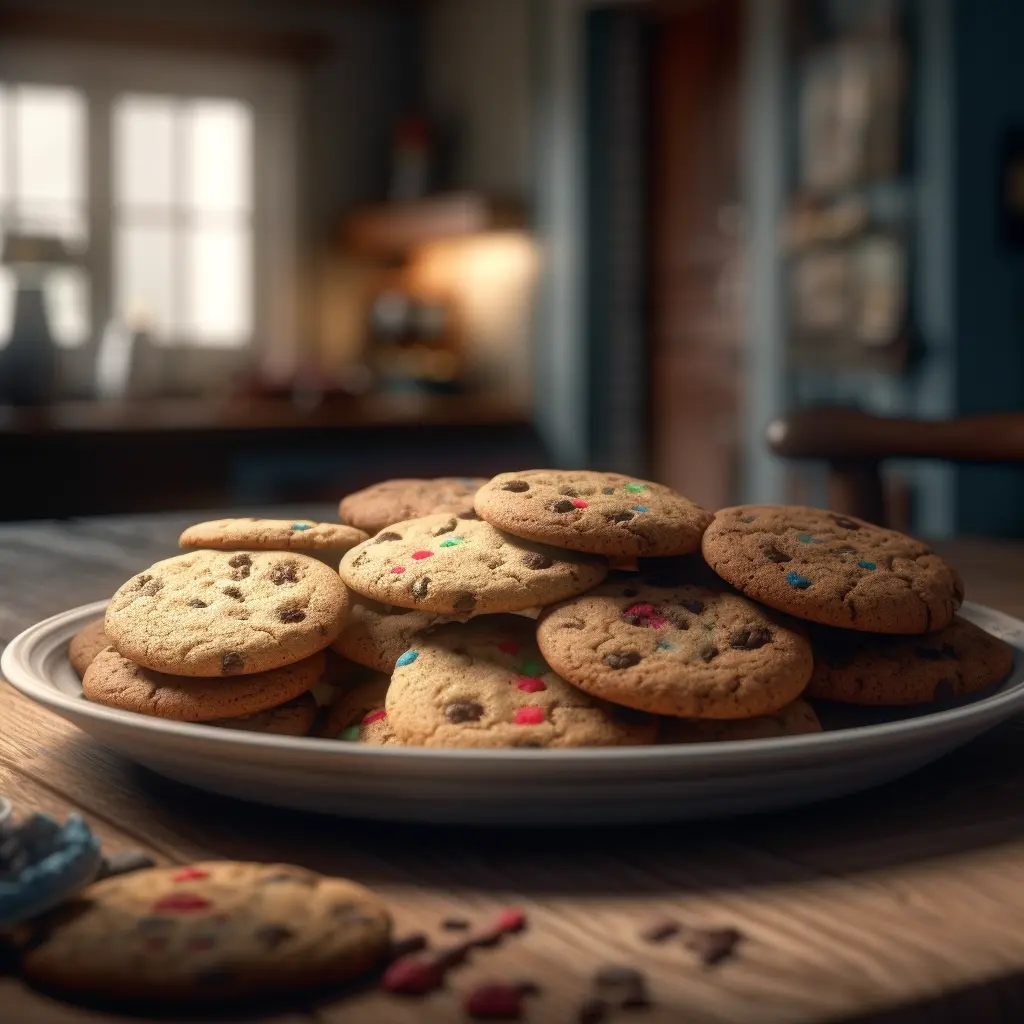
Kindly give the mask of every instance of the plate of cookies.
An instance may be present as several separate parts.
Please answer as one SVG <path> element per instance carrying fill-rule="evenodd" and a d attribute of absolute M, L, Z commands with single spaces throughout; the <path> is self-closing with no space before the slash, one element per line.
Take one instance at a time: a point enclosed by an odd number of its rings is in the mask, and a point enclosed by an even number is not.
<path fill-rule="evenodd" d="M 164 776 L 223 795 L 298 809 L 375 819 L 486 825 L 598 824 L 719 817 L 802 805 L 881 785 L 935 760 L 1024 708 L 1024 622 L 965 601 L 957 570 L 920 541 L 849 516 L 800 506 L 741 506 L 709 512 L 667 486 L 614 473 L 530 469 L 486 479 L 395 480 L 344 498 L 337 523 L 249 518 L 197 523 L 179 537 L 182 552 L 131 577 L 106 601 L 70 610 L 30 627 L 6 648 L 0 666 L 8 682 L 120 754 Z"/>

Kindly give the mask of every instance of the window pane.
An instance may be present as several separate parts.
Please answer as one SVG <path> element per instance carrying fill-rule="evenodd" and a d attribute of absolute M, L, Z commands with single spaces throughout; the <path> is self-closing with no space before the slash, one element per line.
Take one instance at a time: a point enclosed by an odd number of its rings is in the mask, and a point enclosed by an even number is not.
<path fill-rule="evenodd" d="M 9 219 L 12 230 L 29 234 L 36 234 L 59 238 L 65 241 L 72 252 L 84 250 L 88 230 L 84 208 L 80 205 L 63 202 L 37 201 L 21 201 Z"/>
<path fill-rule="evenodd" d="M 200 344 L 223 345 L 244 345 L 249 341 L 252 329 L 251 240 L 248 229 L 207 229 L 192 230 L 187 237 L 185 257 L 188 303 L 186 329 L 188 336 Z"/>
<path fill-rule="evenodd" d="M 252 153 L 252 111 L 247 105 L 237 101 L 199 100 L 184 107 L 185 127 L 185 202 L 194 209 L 248 211 L 251 205 Z"/>
<path fill-rule="evenodd" d="M 129 329 L 151 333 L 155 338 L 166 339 L 175 328 L 174 305 L 173 245 L 172 233 L 169 229 L 144 226 L 123 225 L 117 229 L 115 245 L 115 306 L 118 315 Z"/>
<path fill-rule="evenodd" d="M 43 285 L 46 310 L 52 336 L 57 344 L 67 348 L 77 347 L 87 342 L 90 331 L 89 277 L 80 269 L 63 267 L 49 271 Z"/>
<path fill-rule="evenodd" d="M 14 187 L 20 198 L 72 202 L 83 200 L 85 191 L 85 162 L 84 158 L 85 108 L 83 96 L 77 90 L 53 87 L 19 86 L 12 92 L 15 103 L 15 129 L 14 136 L 16 167 Z"/>
<path fill-rule="evenodd" d="M 173 201 L 175 101 L 167 97 L 127 95 L 116 101 L 114 113 L 115 202 L 121 204 L 170 205 Z"/>
<path fill-rule="evenodd" d="M 0 267 L 0 348 L 4 348 L 10 339 L 13 325 L 15 282 L 14 273 L 8 268 Z"/>

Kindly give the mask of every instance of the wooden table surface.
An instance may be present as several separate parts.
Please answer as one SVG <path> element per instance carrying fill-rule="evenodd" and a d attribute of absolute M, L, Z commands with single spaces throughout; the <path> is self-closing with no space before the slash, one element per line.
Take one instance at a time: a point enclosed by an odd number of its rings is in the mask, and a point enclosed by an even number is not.
<path fill-rule="evenodd" d="M 301 1002 L 260 1022 L 434 1022 L 461 1020 L 460 995 L 480 980 L 533 980 L 542 991 L 527 1000 L 527 1021 L 574 1022 L 595 970 L 605 964 L 634 965 L 646 972 L 654 1005 L 647 1010 L 615 1011 L 611 1021 L 768 1022 L 825 1021 L 968 1022 L 1024 1020 L 1024 722 L 1010 722 L 928 769 L 883 789 L 804 810 L 722 823 L 563 831 L 497 831 L 381 825 L 273 811 L 199 793 L 136 768 L 5 686 L 0 686 L 0 791 L 12 796 L 20 813 L 39 810 L 61 817 L 74 810 L 84 813 L 109 850 L 139 847 L 164 864 L 219 857 L 282 860 L 358 879 L 383 895 L 392 906 L 399 936 L 419 930 L 450 946 L 439 922 L 451 914 L 483 923 L 498 909 L 515 903 L 529 911 L 530 928 L 453 972 L 448 990 L 410 1002 L 373 989 L 340 998 Z M 43 616 L 105 596 L 155 558 L 174 553 L 177 531 L 194 517 L 177 515 L 0 526 L 0 643 Z M 962 541 L 946 547 L 965 577 L 970 598 L 1024 616 L 1024 544 Z M 638 935 L 652 920 L 668 915 L 692 926 L 733 926 L 745 935 L 736 958 L 706 969 L 678 940 L 652 946 Z M 122 1019 L 65 1005 L 26 989 L 14 976 L 0 978 L 0 1020 L 21 1024 L 69 1024 Z"/>

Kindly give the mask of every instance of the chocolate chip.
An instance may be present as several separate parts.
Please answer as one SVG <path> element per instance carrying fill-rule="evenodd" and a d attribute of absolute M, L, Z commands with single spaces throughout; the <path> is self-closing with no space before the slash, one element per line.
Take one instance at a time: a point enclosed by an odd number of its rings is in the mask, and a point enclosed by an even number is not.
<path fill-rule="evenodd" d="M 188 602 L 190 607 L 197 608 L 204 608 L 208 607 L 207 603 L 201 600 L 197 599 L 193 599 Z"/>
<path fill-rule="evenodd" d="M 373 542 L 377 544 L 388 541 L 398 541 L 402 540 L 402 536 L 396 532 L 390 531 L 386 531 L 377 535 Z"/>
<path fill-rule="evenodd" d="M 788 562 L 792 560 L 791 556 L 780 550 L 774 545 L 768 545 L 763 550 L 765 557 L 770 561 L 778 564 Z"/>
<path fill-rule="evenodd" d="M 477 601 L 476 596 L 467 592 L 457 596 L 454 601 L 455 610 L 467 612 L 471 611 L 475 608 Z"/>
<path fill-rule="evenodd" d="M 241 670 L 244 666 L 244 658 L 240 652 L 232 651 L 224 654 L 221 661 L 222 669 L 222 673 L 236 672 Z"/>
<path fill-rule="evenodd" d="M 422 577 L 413 583 L 411 590 L 412 596 L 416 599 L 421 600 L 427 596 L 431 577 Z"/>
<path fill-rule="evenodd" d="M 634 513 L 625 511 L 612 514 L 607 517 L 610 522 L 617 523 L 622 523 L 630 521 L 634 517 Z"/>
<path fill-rule="evenodd" d="M 721 928 L 717 929 L 691 929 L 684 940 L 684 945 L 698 955 L 705 966 L 712 966 L 731 956 L 736 946 L 742 939 L 742 934 L 736 928 Z"/>
<path fill-rule="evenodd" d="M 698 599 L 685 599 L 680 602 L 682 607 L 694 614 L 701 614 L 705 607 L 704 602 Z"/>
<path fill-rule="evenodd" d="M 231 574 L 233 579 L 240 580 L 248 577 L 250 574 L 252 562 L 251 556 L 245 553 L 240 553 L 233 556 L 229 559 L 228 564 L 236 571 Z"/>
<path fill-rule="evenodd" d="M 670 612 L 665 615 L 671 625 L 680 630 L 688 630 L 690 627 L 690 622 L 678 612 Z"/>
<path fill-rule="evenodd" d="M 650 1004 L 646 991 L 646 979 L 642 972 L 628 966 L 612 965 L 599 970 L 594 977 L 596 987 L 604 993 L 605 1001 L 610 1000 L 622 1008 L 638 1008 Z"/>
<path fill-rule="evenodd" d="M 833 515 L 831 518 L 836 525 L 842 528 L 850 530 L 858 530 L 861 528 L 859 523 L 846 517 Z"/>
<path fill-rule="evenodd" d="M 232 586 L 227 586 L 223 591 L 224 595 L 240 601 L 244 601 L 244 596 L 239 588 Z"/>
<path fill-rule="evenodd" d="M 305 612 L 299 609 L 284 609 L 279 612 L 279 618 L 282 623 L 297 623 L 303 621 L 306 617 Z"/>
<path fill-rule="evenodd" d="M 137 589 L 141 589 L 154 578 L 151 574 L 141 574 L 136 578 L 137 582 Z"/>
<path fill-rule="evenodd" d="M 523 480 L 513 480 L 504 484 L 502 489 L 507 491 L 519 493 L 527 491 L 530 487 L 529 483 Z"/>
<path fill-rule="evenodd" d="M 635 652 L 625 651 L 627 652 L 614 652 L 605 656 L 603 660 L 605 664 L 612 668 L 617 670 L 631 667 L 639 663 L 642 659 L 641 655 Z"/>
<path fill-rule="evenodd" d="M 445 717 L 450 723 L 455 724 L 479 720 L 483 716 L 484 710 L 479 703 L 469 700 L 459 700 L 447 704 L 444 708 Z"/>
<path fill-rule="evenodd" d="M 554 563 L 552 558 L 546 555 L 536 552 L 527 552 L 521 559 L 523 565 L 530 569 L 539 570 L 550 568 Z"/>
<path fill-rule="evenodd" d="M 448 520 L 447 523 L 438 528 L 433 535 L 436 536 L 440 536 L 447 533 L 453 532 L 457 527 L 457 520 L 453 517 Z"/>
<path fill-rule="evenodd" d="M 600 1024 L 607 1018 L 607 1006 L 605 1002 L 598 998 L 590 998 L 581 1004 L 576 1019 L 578 1024 Z"/>
<path fill-rule="evenodd" d="M 461 931 L 466 930 L 470 927 L 470 923 L 467 919 L 461 918 L 447 918 L 442 921 L 442 927 L 447 930 L 454 930 Z"/>
<path fill-rule="evenodd" d="M 164 584 L 162 580 L 155 578 L 150 578 L 139 590 L 139 594 L 143 596 L 153 596 L 161 590 Z"/>
<path fill-rule="evenodd" d="M 735 649 L 756 650 L 772 641 L 772 633 L 764 627 L 746 627 L 735 631 L 730 636 L 730 646 Z"/>
<path fill-rule="evenodd" d="M 571 501 L 567 499 L 562 499 L 551 504 L 550 508 L 552 511 L 560 513 L 566 513 L 574 511 L 575 507 Z"/>
<path fill-rule="evenodd" d="M 559 489 L 559 494 L 569 497 L 579 497 L 579 492 L 574 488 L 570 486 L 564 486 Z"/>
<path fill-rule="evenodd" d="M 281 924 L 265 924 L 257 928 L 254 934 L 258 942 L 268 950 L 274 951 L 285 942 L 294 937 L 296 933 L 291 929 Z"/>
<path fill-rule="evenodd" d="M 611 487 L 602 487 L 602 493 L 608 495 L 614 494 L 617 488 Z"/>
<path fill-rule="evenodd" d="M 623 613 L 623 620 L 627 623 L 633 626 L 646 627 L 649 621 L 647 617 L 634 613 Z"/>
<path fill-rule="evenodd" d="M 679 933 L 680 925 L 675 921 L 669 918 L 662 918 L 651 923 L 641 931 L 640 936 L 643 940 L 652 943 L 659 943 L 663 942 Z"/>
<path fill-rule="evenodd" d="M 705 663 L 708 663 L 720 654 L 716 646 L 710 645 L 706 645 L 700 651 L 700 656 Z"/>
<path fill-rule="evenodd" d="M 463 520 L 478 520 L 479 518 L 474 510 L 466 510 L 458 513 L 458 519 Z"/>
<path fill-rule="evenodd" d="M 561 624 L 561 628 L 565 629 L 582 630 L 584 627 L 584 623 L 579 620 L 571 620 Z"/>
<path fill-rule="evenodd" d="M 294 583 L 298 581 L 297 566 L 293 563 L 287 562 L 278 564 L 271 568 L 269 579 L 276 585 L 281 585 L 285 583 Z"/>

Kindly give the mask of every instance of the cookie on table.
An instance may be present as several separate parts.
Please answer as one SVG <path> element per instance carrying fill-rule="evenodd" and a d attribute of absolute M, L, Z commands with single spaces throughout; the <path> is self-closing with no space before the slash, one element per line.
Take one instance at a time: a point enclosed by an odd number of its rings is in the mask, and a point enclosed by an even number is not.
<path fill-rule="evenodd" d="M 318 710 L 317 703 L 312 694 L 308 692 L 296 698 L 276 707 L 252 714 L 220 719 L 211 720 L 208 724 L 228 729 L 282 736 L 300 737 L 309 735 L 317 716 Z"/>
<path fill-rule="evenodd" d="M 547 610 L 537 626 L 537 641 L 550 666 L 568 681 L 596 697 L 648 712 L 690 718 L 737 719 L 769 714 L 794 701 L 803 691 L 812 673 L 812 647 L 804 635 L 767 610 L 738 595 L 687 584 L 665 587 L 619 579 Z"/>
<path fill-rule="evenodd" d="M 351 591 L 348 596 L 349 612 L 345 626 L 331 645 L 334 651 L 353 662 L 379 672 L 391 674 L 399 656 L 410 647 L 413 636 L 432 626 L 450 621 L 452 617 L 398 607 L 390 607 Z"/>
<path fill-rule="evenodd" d="M 703 533 L 713 515 L 667 486 L 619 474 L 586 471 L 530 470 L 497 475 L 477 492 L 474 504 L 479 515 L 496 527 L 523 538 L 573 550 L 604 555 L 614 559 L 619 567 L 630 567 L 635 557 L 680 555 L 699 549 Z"/>
<path fill-rule="evenodd" d="M 775 609 L 825 625 L 877 633 L 914 634 L 936 631 L 949 624 L 964 598 L 962 582 L 953 567 L 918 540 L 856 518 L 802 506 L 741 506 L 720 510 L 704 535 L 702 550 L 707 561 L 722 578 L 747 595 Z"/>
<path fill-rule="evenodd" d="M 400 658 L 386 695 L 386 709 L 392 730 L 404 744 L 437 747 L 574 747 L 631 745 L 652 743 L 657 727 L 656 719 L 596 701 L 555 674 L 539 654 L 530 623 L 516 616 L 486 616 L 463 623 L 453 623 L 435 628 Z"/>
<path fill-rule="evenodd" d="M 86 670 L 98 653 L 108 647 L 110 642 L 104 631 L 104 621 L 102 617 L 87 624 L 74 635 L 70 642 L 68 652 L 69 660 L 80 678 L 84 677 Z"/>
<path fill-rule="evenodd" d="M 950 625 L 934 633 L 912 636 L 869 636 L 851 631 L 816 627 L 810 633 L 815 656 L 815 666 L 807 692 L 810 696 L 847 703 L 866 705 L 911 705 L 949 699 L 977 692 L 1005 679 L 1013 669 L 1014 657 L 1012 648 L 1003 641 L 957 615 Z"/>
<path fill-rule="evenodd" d="M 362 742 L 377 745 L 387 745 L 397 743 L 397 739 L 390 725 L 385 706 L 386 694 L 390 684 L 390 676 L 382 673 L 374 673 L 349 688 L 338 692 L 328 713 L 321 735 L 325 738 Z"/>
<path fill-rule="evenodd" d="M 724 720 L 663 718 L 659 731 L 659 743 L 668 744 L 710 742 L 726 742 L 770 738 L 817 733 L 822 731 L 821 724 L 813 708 L 805 701 L 799 699 L 773 713 L 748 719 Z"/>
<path fill-rule="evenodd" d="M 395 523 L 439 512 L 444 512 L 473 517 L 473 495 L 487 481 L 483 478 L 443 477 L 428 479 L 394 479 L 381 482 L 342 498 L 339 507 L 339 515 L 343 521 L 372 535 Z"/>
<path fill-rule="evenodd" d="M 326 877 L 292 865 L 210 861 L 185 867 L 153 868 L 98 881 L 83 891 L 79 898 L 35 922 L 35 939 L 18 952 L 23 975 L 40 986 L 67 994 L 125 1002 L 143 1000 L 169 1005 L 212 1005 L 230 1000 L 257 999 L 343 981 L 372 968 L 388 951 L 391 928 L 389 912 L 376 896 L 351 881 Z"/>
<path fill-rule="evenodd" d="M 221 679 L 170 675 L 151 670 L 130 661 L 111 647 L 100 652 L 89 667 L 83 681 L 83 697 L 92 702 L 141 714 L 186 722 L 203 722 L 256 714 L 289 702 L 310 690 L 322 676 L 325 657 L 321 652 L 293 664 L 257 673 Z"/>
<path fill-rule="evenodd" d="M 297 662 L 327 647 L 342 628 L 348 595 L 337 573 L 319 561 L 297 552 L 225 552 L 199 549 L 159 562 L 128 581 L 116 592 L 106 612 L 104 629 L 112 645 L 129 660 L 157 671 L 179 675 L 212 677 L 259 672 Z"/>
<path fill-rule="evenodd" d="M 482 520 L 463 520 L 443 513 L 397 523 L 345 554 L 338 570 L 349 588 L 382 604 L 459 617 L 485 613 L 512 612 L 542 606 L 582 592 L 601 582 L 607 574 L 607 564 L 595 557 L 539 545 L 502 532 Z"/>
<path fill-rule="evenodd" d="M 368 534 L 351 526 L 302 519 L 286 520 L 247 517 L 223 519 L 199 523 L 189 527 L 180 535 L 179 546 L 184 549 L 261 550 L 282 550 L 299 551 L 324 561 L 334 569 L 344 552 L 367 539 Z"/>

